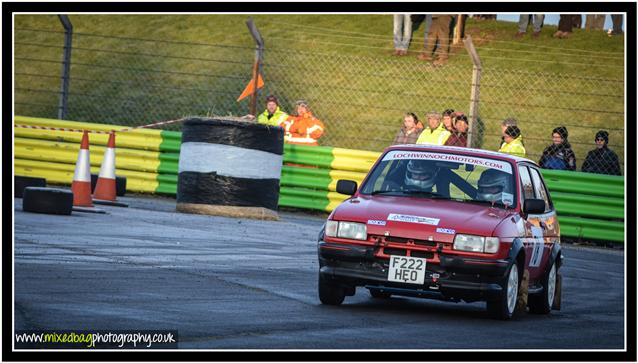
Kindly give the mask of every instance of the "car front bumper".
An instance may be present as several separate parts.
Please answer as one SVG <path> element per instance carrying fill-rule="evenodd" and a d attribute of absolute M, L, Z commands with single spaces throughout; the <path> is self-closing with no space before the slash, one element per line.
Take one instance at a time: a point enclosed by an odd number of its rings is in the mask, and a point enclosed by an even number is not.
<path fill-rule="evenodd" d="M 426 267 L 425 282 L 421 284 L 403 283 L 388 281 L 388 259 L 375 257 L 375 246 L 363 246 L 320 241 L 318 248 L 320 267 L 320 273 L 327 278 L 346 285 L 380 289 L 398 295 L 414 296 L 456 301 L 461 300 L 467 301 L 488 300 L 496 299 L 503 291 L 501 284 L 511 261 L 506 259 L 502 260 L 462 257 L 438 251 L 438 263 L 427 262 Z"/>

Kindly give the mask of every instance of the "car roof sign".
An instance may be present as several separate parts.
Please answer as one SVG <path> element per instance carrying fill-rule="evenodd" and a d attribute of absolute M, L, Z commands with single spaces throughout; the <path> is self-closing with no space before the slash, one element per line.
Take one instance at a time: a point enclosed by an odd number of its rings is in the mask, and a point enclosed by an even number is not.
<path fill-rule="evenodd" d="M 488 158 L 484 158 L 466 155 L 412 150 L 391 150 L 383 157 L 382 161 L 394 160 L 413 159 L 439 161 L 454 162 L 468 164 L 495 169 L 512 175 L 512 168 L 511 164 L 505 161 Z"/>

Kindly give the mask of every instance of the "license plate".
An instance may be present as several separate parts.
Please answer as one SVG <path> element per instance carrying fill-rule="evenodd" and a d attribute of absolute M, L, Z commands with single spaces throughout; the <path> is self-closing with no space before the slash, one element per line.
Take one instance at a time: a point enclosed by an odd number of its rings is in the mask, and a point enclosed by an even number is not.
<path fill-rule="evenodd" d="M 402 256 L 397 256 L 391 255 L 390 258 L 388 276 L 388 281 L 416 284 L 424 284 L 426 265 L 426 259 L 422 258 Z"/>

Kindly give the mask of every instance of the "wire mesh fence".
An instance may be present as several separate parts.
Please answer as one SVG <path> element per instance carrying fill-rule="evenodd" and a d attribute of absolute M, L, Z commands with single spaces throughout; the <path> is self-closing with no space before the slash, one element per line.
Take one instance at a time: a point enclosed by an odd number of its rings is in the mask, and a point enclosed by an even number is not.
<path fill-rule="evenodd" d="M 138 125 L 189 116 L 236 116 L 248 113 L 248 99 L 236 100 L 250 79 L 256 48 L 242 45 L 209 44 L 82 33 L 74 33 L 70 77 L 67 118 L 71 120 L 129 125 Z M 388 57 L 354 55 L 345 52 L 325 53 L 304 49 L 266 46 L 263 62 L 264 88 L 260 91 L 258 107 L 261 113 L 265 95 L 272 94 L 278 96 L 283 111 L 292 112 L 295 99 L 306 99 L 316 117 L 324 122 L 326 129 L 320 145 L 378 151 L 391 144 L 402 123 L 404 112 L 415 112 L 426 124 L 425 113 L 453 109 L 468 114 L 471 101 L 473 67 L 460 65 L 437 67 L 414 58 L 410 60 Z M 474 146 L 497 151 L 501 143 L 501 120 L 510 117 L 516 118 L 523 135 L 528 158 L 538 161 L 546 147 L 552 143 L 552 130 L 559 125 L 567 127 L 579 170 L 589 150 L 595 149 L 594 136 L 599 129 L 609 130 L 609 147 L 618 154 L 621 169 L 624 165 L 624 79 L 585 77 L 576 73 L 560 74 L 482 67 L 478 117 L 473 129 Z M 15 114 L 27 116 L 56 118 L 58 114 L 64 32 L 17 27 L 15 31 Z M 165 129 L 179 130 L 180 126 L 175 123 Z"/>

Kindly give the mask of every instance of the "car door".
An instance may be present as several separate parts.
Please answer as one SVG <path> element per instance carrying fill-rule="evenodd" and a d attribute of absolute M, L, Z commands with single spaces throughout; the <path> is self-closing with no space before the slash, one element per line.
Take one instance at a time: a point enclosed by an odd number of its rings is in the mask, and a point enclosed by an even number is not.
<path fill-rule="evenodd" d="M 545 201 L 545 209 L 544 213 L 529 217 L 528 220 L 532 226 L 530 226 L 533 243 L 529 264 L 531 281 L 541 277 L 545 270 L 545 266 L 551 252 L 554 242 L 557 236 L 556 212 L 551 200 L 548 190 L 544 182 L 540 171 L 536 166 L 527 165 L 534 190 L 534 195 L 536 199 L 541 199 Z"/>
<path fill-rule="evenodd" d="M 524 227 L 524 234 L 523 243 L 524 245 L 526 258 L 525 265 L 530 271 L 530 276 L 534 271 L 534 276 L 538 275 L 537 271 L 537 267 L 528 268 L 533 261 L 534 265 L 538 260 L 532 260 L 532 256 L 537 259 L 542 246 L 541 243 L 542 230 L 540 226 L 540 215 L 536 214 L 529 214 L 523 219 Z M 521 205 L 523 208 L 525 199 L 536 199 L 536 194 L 529 168 L 525 165 L 518 165 L 521 188 Z"/>

